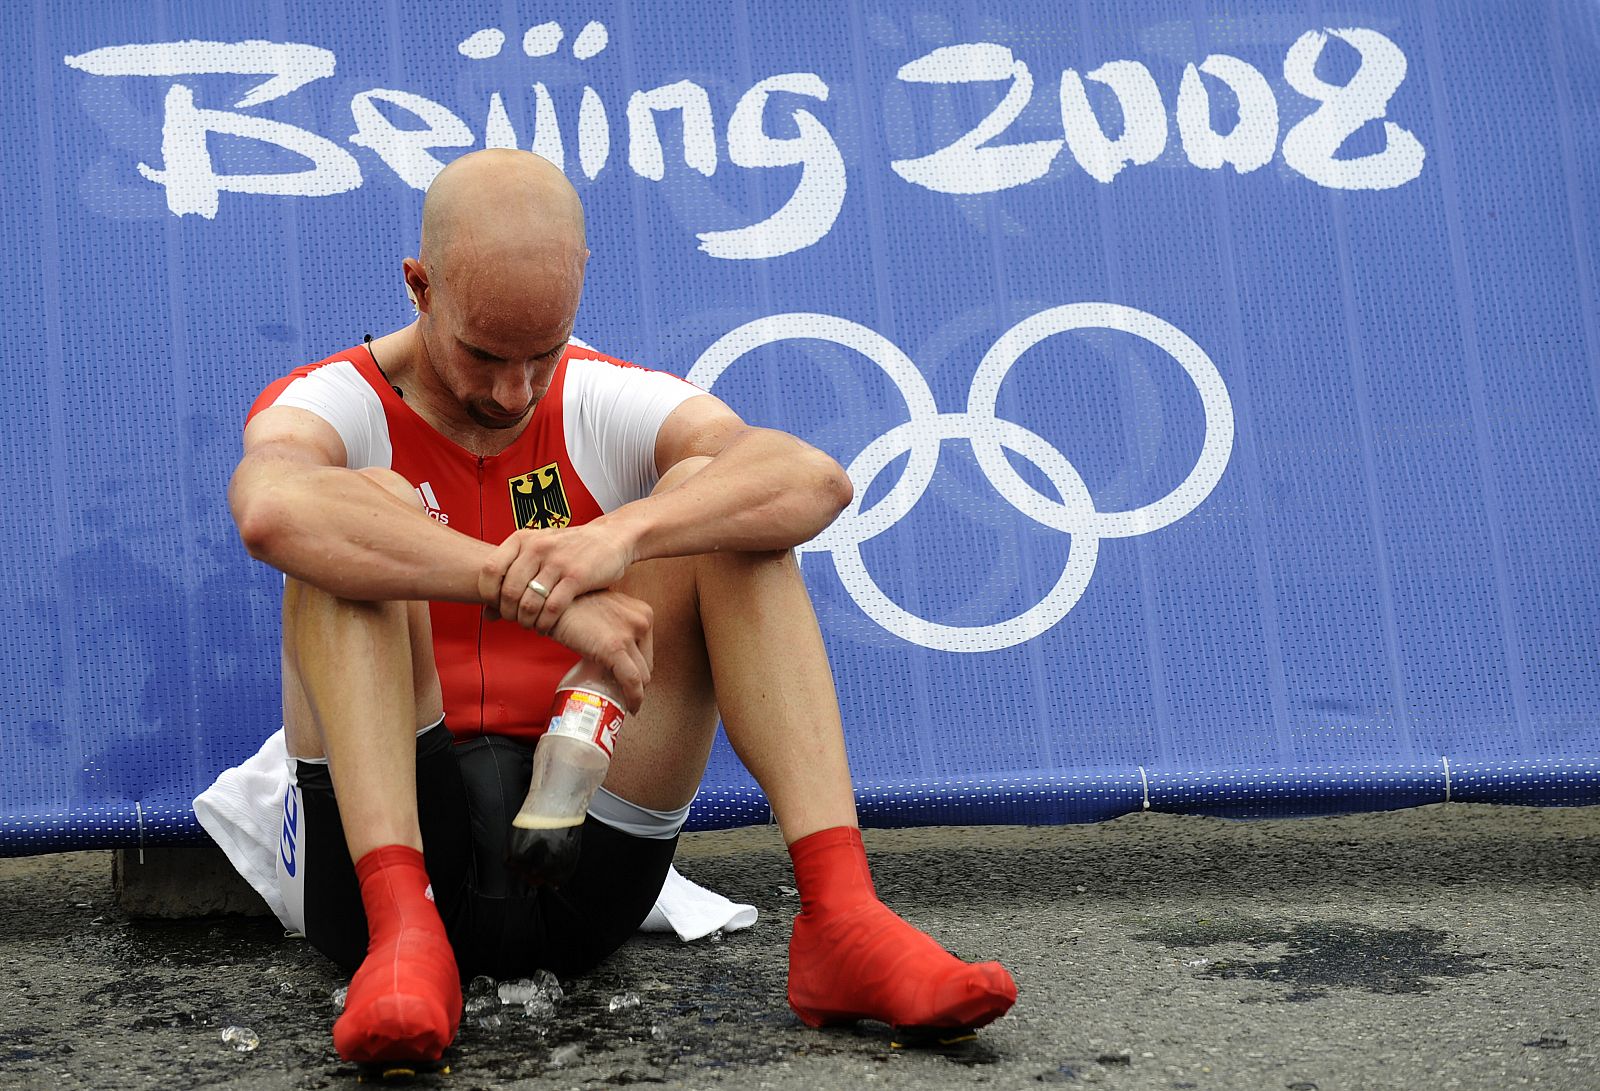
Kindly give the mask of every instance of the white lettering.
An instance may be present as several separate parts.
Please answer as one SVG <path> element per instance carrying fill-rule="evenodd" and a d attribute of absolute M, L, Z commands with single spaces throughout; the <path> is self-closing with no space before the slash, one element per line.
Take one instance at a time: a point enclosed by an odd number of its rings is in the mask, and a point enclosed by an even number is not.
<path fill-rule="evenodd" d="M 361 165 L 346 146 L 295 124 L 242 112 L 334 75 L 335 54 L 304 43 L 185 41 L 107 46 L 63 58 L 67 66 L 97 77 L 167 77 L 160 166 L 137 163 L 139 174 L 163 187 L 168 208 L 176 215 L 217 216 L 221 192 L 314 197 L 346 192 L 362 185 Z M 1128 167 L 1154 163 L 1167 147 L 1169 119 L 1159 88 L 1144 63 L 1113 59 L 1083 76 L 1069 68 L 1060 74 L 1061 138 L 999 143 L 1026 114 L 1035 87 L 1031 69 L 1004 44 L 971 42 L 936 48 L 898 68 L 899 82 L 939 86 L 1004 83 L 995 105 L 967 131 L 936 151 L 890 161 L 894 174 L 916 186 L 947 194 L 982 194 L 1016 188 L 1046 177 L 1064 146 L 1091 177 L 1108 184 Z M 1420 175 L 1426 152 L 1414 134 L 1387 118 L 1387 110 L 1409 67 L 1399 46 L 1375 30 L 1348 28 L 1307 32 L 1288 49 L 1282 68 L 1288 85 L 1317 105 L 1282 138 L 1284 163 L 1316 185 L 1346 189 L 1383 189 L 1403 185 Z M 839 146 L 812 110 L 789 109 L 797 135 L 775 138 L 764 130 L 766 102 L 775 92 L 829 100 L 829 87 L 817 74 L 787 73 L 763 79 L 740 95 L 725 133 L 730 162 L 744 169 L 801 168 L 794 191 L 777 211 L 748 227 L 699 233 L 701 249 L 715 258 L 746 260 L 778 256 L 808 247 L 828 235 L 841 212 L 849 180 Z M 1173 111 L 1186 158 L 1199 169 L 1249 173 L 1270 162 L 1278 146 L 1280 110 L 1271 85 L 1259 70 L 1236 57 L 1215 54 L 1185 67 Z M 355 94 L 349 103 L 356 130 L 347 141 L 374 152 L 405 184 L 423 190 L 443 166 L 435 150 L 522 146 L 505 93 L 490 93 L 480 139 L 451 108 L 412 92 L 376 88 Z M 718 168 L 718 135 L 707 88 L 688 79 L 631 94 L 627 102 L 627 162 L 637 176 L 662 182 L 667 169 L 657 113 L 678 112 L 685 166 L 709 178 Z M 585 85 L 575 119 L 577 169 L 593 181 L 610 163 L 612 128 L 603 88 Z M 256 141 L 306 161 L 303 169 L 233 175 L 219 173 L 207 146 L 212 133 Z M 522 52 L 537 61 L 568 47 L 577 62 L 599 55 L 610 43 L 606 26 L 591 20 L 572 39 L 558 22 L 541 23 L 521 35 Z M 533 81 L 531 149 L 566 169 L 564 142 L 554 97 L 547 83 Z M 231 110 L 201 108 L 186 76 L 255 76 Z M 1315 71 L 1332 36 L 1358 53 L 1355 75 L 1342 85 L 1327 83 Z M 490 26 L 461 38 L 454 51 L 472 63 L 502 56 L 509 34 Z M 901 86 L 884 101 L 891 148 L 915 148 Z M 1219 84 L 1236 98 L 1238 119 L 1225 134 L 1212 127 L 1212 104 Z M 1354 134 L 1376 133 L 1371 123 L 1382 122 L 1382 150 L 1341 160 L 1337 153 Z M 1095 115 L 1084 81 L 1101 83 L 1114 94 L 1121 126 Z M 403 110 L 421 125 L 404 128 L 388 118 Z M 952 99 L 946 91 L 936 100 L 943 111 Z"/>
<path fill-rule="evenodd" d="M 501 94 L 497 91 L 492 93 L 488 113 L 485 121 L 484 148 L 515 149 L 520 148 L 520 143 Z"/>
<path fill-rule="evenodd" d="M 579 122 L 579 162 L 584 175 L 592 181 L 605 166 L 610 153 L 610 129 L 607 113 L 603 102 L 593 87 L 586 86 L 580 107 Z"/>
<path fill-rule="evenodd" d="M 216 217 L 221 191 L 266 195 L 325 196 L 354 190 L 362 184 L 361 168 L 352 155 L 327 138 L 282 121 L 198 107 L 192 89 L 184 84 L 173 84 L 165 95 L 161 168 L 137 163 L 140 175 L 166 188 L 168 210 L 178 216 L 197 214 L 208 219 Z M 190 40 L 177 42 L 106 47 L 63 59 L 68 66 L 100 76 L 269 75 L 234 105 L 241 110 L 276 99 L 335 72 L 335 57 L 330 51 L 307 45 L 254 40 L 234 43 Z M 211 132 L 272 144 L 310 161 L 312 167 L 297 171 L 233 175 L 217 174 L 206 141 Z"/>
<path fill-rule="evenodd" d="M 1389 100 L 1401 85 L 1407 70 L 1407 60 L 1400 48 L 1379 32 L 1359 28 L 1306 32 L 1290 48 L 1284 62 L 1284 78 L 1297 92 L 1322 104 L 1287 132 L 1283 144 L 1283 158 L 1289 166 L 1317 184 L 1340 189 L 1388 189 L 1416 179 L 1422 169 L 1426 151 L 1414 135 L 1393 122 L 1383 121 L 1386 146 L 1381 152 L 1352 159 L 1335 159 L 1335 154 L 1346 139 L 1368 122 L 1385 118 Z M 1354 47 L 1360 54 L 1359 67 L 1347 85 L 1330 85 L 1315 74 L 1315 66 L 1326 45 L 1329 33 Z"/>
<path fill-rule="evenodd" d="M 1064 70 L 1060 85 L 1060 107 L 1067 144 L 1083 169 L 1101 183 L 1109 183 L 1128 165 L 1144 165 L 1157 159 L 1164 150 L 1168 131 L 1166 114 L 1156 82 L 1144 64 L 1133 61 L 1111 61 L 1088 73 L 1086 78 L 1109 87 L 1117 97 L 1122 116 L 1122 133 L 1115 139 L 1107 138 L 1090 104 L 1084 84 L 1074 69 Z"/>
<path fill-rule="evenodd" d="M 627 109 L 629 125 L 629 165 L 637 175 L 659 182 L 665 177 L 664 155 L 654 116 L 656 111 L 677 110 L 681 111 L 685 164 L 708 177 L 714 174 L 717 163 L 716 139 L 709 97 L 705 89 L 686 79 L 648 91 L 637 91 L 630 98 Z"/>
<path fill-rule="evenodd" d="M 809 73 L 791 73 L 764 78 L 741 97 L 728 124 L 729 159 L 738 167 L 769 168 L 802 165 L 801 177 L 790 199 L 766 220 L 735 230 L 698 233 L 701 249 L 713 257 L 748 260 L 771 258 L 803 249 L 825 237 L 836 221 L 844 201 L 847 181 L 843 157 L 827 128 L 810 112 L 795 107 L 791 114 L 800 135 L 784 139 L 770 137 L 762 130 L 767 97 L 778 91 L 826 101 L 830 91 L 820 77 Z"/>
<path fill-rule="evenodd" d="M 1210 55 L 1197 68 L 1192 64 L 1186 65 L 1178 94 L 1177 118 L 1180 137 L 1190 163 L 1203 169 L 1215 170 L 1230 162 L 1240 175 L 1257 169 L 1270 161 L 1276 148 L 1279 126 L 1278 107 L 1270 85 L 1259 71 L 1240 59 L 1225 55 Z M 1237 98 L 1238 121 L 1228 134 L 1219 134 L 1212 128 L 1210 96 L 1200 71 L 1223 82 Z"/>
<path fill-rule="evenodd" d="M 538 57 L 552 55 L 557 51 L 565 34 L 558 23 L 547 22 L 528 29 L 523 36 L 522 47 L 525 54 L 530 57 Z"/>
<path fill-rule="evenodd" d="M 336 57 L 331 51 L 310 45 L 252 40 L 233 43 L 195 40 L 173 42 L 111 46 L 64 58 L 64 64 L 92 75 L 105 76 L 265 75 L 272 77 L 259 84 L 235 104 L 235 109 L 246 109 L 287 95 L 307 84 L 334 74 Z"/>
<path fill-rule="evenodd" d="M 489 59 L 498 55 L 503 48 L 506 37 L 503 31 L 495 28 L 485 28 L 474 33 L 456 45 L 458 52 L 469 59 Z"/>
<path fill-rule="evenodd" d="M 1022 185 L 1045 176 L 1064 141 L 1052 140 L 997 146 L 986 146 L 1020 116 L 1032 96 L 1033 80 L 1027 65 L 1014 57 L 1009 48 L 991 43 L 974 43 L 940 48 L 903 66 L 896 75 L 901 80 L 914 83 L 949 84 L 1011 80 L 1011 86 L 1002 100 L 972 130 L 942 149 L 918 158 L 892 161 L 890 167 L 905 180 L 933 191 L 955 194 L 989 193 Z"/>
<path fill-rule="evenodd" d="M 534 135 L 531 150 L 547 159 L 561 169 L 565 167 L 564 148 L 560 133 L 558 120 L 553 99 L 548 88 L 543 82 L 535 83 L 535 120 Z"/>
<path fill-rule="evenodd" d="M 429 153 L 432 148 L 468 147 L 473 143 L 473 135 L 465 122 L 444 106 L 420 95 L 395 90 L 373 89 L 356 95 L 351 103 L 351 111 L 358 131 L 349 138 L 350 142 L 373 151 L 408 185 L 416 189 L 425 189 L 445 164 Z M 376 102 L 383 102 L 405 109 L 425 123 L 422 129 L 398 128 L 377 108 Z"/>
<path fill-rule="evenodd" d="M 325 138 L 307 130 L 271 119 L 197 107 L 191 88 L 175 83 L 166 94 L 162 144 L 163 166 L 158 169 L 141 162 L 136 167 L 144 178 L 166 187 L 168 209 L 176 215 L 198 214 L 207 219 L 216 218 L 220 191 L 265 195 L 326 196 L 356 189 L 363 183 L 359 165 L 351 154 Z M 217 174 L 206 141 L 211 132 L 270 143 L 313 162 L 311 167 L 302 171 L 232 175 Z"/>
<path fill-rule="evenodd" d="M 592 20 L 583 27 L 573 45 L 573 55 L 579 60 L 589 59 L 605 49 L 609 41 L 609 34 L 604 24 Z"/>

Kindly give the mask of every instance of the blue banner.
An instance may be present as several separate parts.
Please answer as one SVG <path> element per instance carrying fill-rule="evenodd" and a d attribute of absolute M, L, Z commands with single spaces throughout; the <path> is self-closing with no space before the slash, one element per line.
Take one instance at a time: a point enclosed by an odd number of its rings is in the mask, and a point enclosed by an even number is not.
<path fill-rule="evenodd" d="M 409 320 L 399 261 L 417 250 L 421 193 L 441 165 L 473 147 L 529 147 L 562 165 L 587 203 L 593 252 L 578 336 L 606 352 L 693 378 L 756 423 L 792 430 L 840 459 L 857 487 L 851 508 L 802 553 L 838 680 L 864 818 L 871 823 L 1089 821 L 1147 807 L 1229 815 L 1312 813 L 1466 800 L 1600 803 L 1600 225 L 1600 7 L 1585 1 L 1396 0 L 1337 9 L 1244 0 L 1031 2 L 415 2 L 369 0 L 333 5 L 36 2 L 0 12 L 0 229 L 12 282 L 0 319 L 10 381 L 0 412 L 0 463 L 13 486 L 0 515 L 5 567 L 0 853 L 192 839 L 191 796 L 277 728 L 278 575 L 245 557 L 224 503 L 246 405 L 271 378 Z M 762 797 L 720 743 L 692 826 L 766 821 Z"/>

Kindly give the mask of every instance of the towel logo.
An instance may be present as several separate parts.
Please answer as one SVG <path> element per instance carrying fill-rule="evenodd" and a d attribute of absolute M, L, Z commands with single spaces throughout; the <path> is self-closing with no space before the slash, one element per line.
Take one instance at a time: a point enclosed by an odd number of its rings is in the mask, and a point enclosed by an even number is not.
<path fill-rule="evenodd" d="M 287 876 L 292 879 L 296 876 L 298 861 L 298 842 L 299 792 L 297 786 L 290 784 L 284 796 L 283 805 L 284 816 L 280 839 L 280 858 Z"/>

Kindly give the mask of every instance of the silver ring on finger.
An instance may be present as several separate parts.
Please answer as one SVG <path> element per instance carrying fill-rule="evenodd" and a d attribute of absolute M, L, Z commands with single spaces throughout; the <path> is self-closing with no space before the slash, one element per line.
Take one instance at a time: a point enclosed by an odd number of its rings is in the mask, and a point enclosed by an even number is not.
<path fill-rule="evenodd" d="M 541 598 L 548 598 L 551 591 L 536 578 L 529 581 L 527 589 L 533 592 Z"/>

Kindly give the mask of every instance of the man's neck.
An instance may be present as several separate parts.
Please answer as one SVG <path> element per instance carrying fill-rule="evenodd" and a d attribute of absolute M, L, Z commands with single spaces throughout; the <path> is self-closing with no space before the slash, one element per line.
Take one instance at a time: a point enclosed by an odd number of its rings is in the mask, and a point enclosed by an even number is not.
<path fill-rule="evenodd" d="M 387 381 L 400 392 L 407 405 L 437 432 L 468 451 L 483 457 L 497 455 L 512 445 L 532 420 L 532 412 L 514 428 L 496 429 L 486 428 L 472 420 L 449 393 L 438 382 L 426 358 L 426 350 L 414 324 L 370 341 L 367 347 Z"/>

